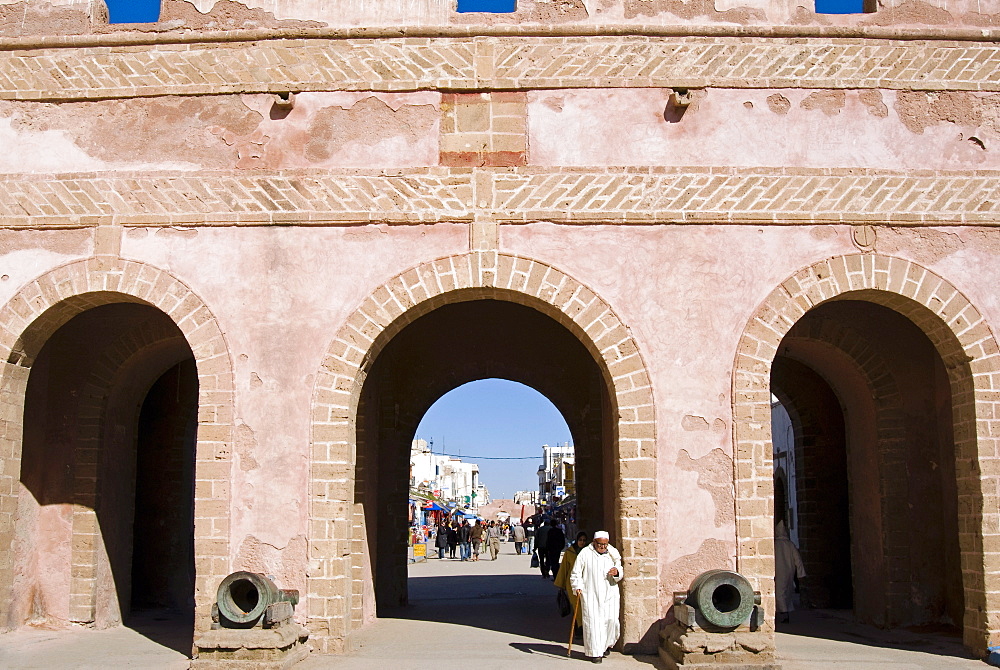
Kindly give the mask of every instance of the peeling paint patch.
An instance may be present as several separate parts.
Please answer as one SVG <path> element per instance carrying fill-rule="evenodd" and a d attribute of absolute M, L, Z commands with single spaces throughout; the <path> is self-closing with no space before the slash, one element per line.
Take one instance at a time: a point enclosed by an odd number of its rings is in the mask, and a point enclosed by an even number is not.
<path fill-rule="evenodd" d="M 930 228 L 901 228 L 888 227 L 879 229 L 877 247 L 879 252 L 894 255 L 902 254 L 924 264 L 932 264 L 959 251 L 964 245 L 963 239 L 958 234 Z"/>
<path fill-rule="evenodd" d="M 315 113 L 308 130 L 308 139 L 305 149 L 306 159 L 318 162 L 328 159 L 349 144 L 372 146 L 403 136 L 410 141 L 415 141 L 415 135 L 426 131 L 433 126 L 438 112 L 430 105 L 402 106 L 396 111 L 379 98 L 373 96 L 362 99 L 349 108 L 334 106 L 324 108 Z"/>
<path fill-rule="evenodd" d="M 626 19 L 631 19 L 644 16 L 654 17 L 663 14 L 670 14 L 683 19 L 692 19 L 705 16 L 711 19 L 740 24 L 745 24 L 755 21 L 766 21 L 765 12 L 759 8 L 739 7 L 721 11 L 716 10 L 714 0 L 693 0 L 686 2 L 679 0 L 624 0 L 624 15 Z"/>
<path fill-rule="evenodd" d="M 813 92 L 800 102 L 801 107 L 807 110 L 812 110 L 817 109 L 829 116 L 833 116 L 839 114 L 846 104 L 846 93 L 842 90 L 825 90 Z"/>
<path fill-rule="evenodd" d="M 676 464 L 680 469 L 697 473 L 698 477 L 697 485 L 711 494 L 715 507 L 714 523 L 717 527 L 734 522 L 735 518 L 733 479 L 733 460 L 721 449 L 717 448 L 697 460 L 691 458 L 689 451 L 683 449 L 679 452 Z"/>
<path fill-rule="evenodd" d="M 703 431 L 709 429 L 709 424 L 707 420 L 701 416 L 687 415 L 683 417 L 681 424 L 683 429 L 687 431 Z"/>
<path fill-rule="evenodd" d="M 59 157 L 67 170 L 96 169 L 86 164 L 101 161 L 104 166 L 150 166 L 179 169 L 232 167 L 238 158 L 241 146 L 255 138 L 255 133 L 264 117 L 247 107 L 238 95 L 228 96 L 140 98 L 91 102 L 47 103 L 0 103 L 0 115 L 10 117 L 10 127 L 20 133 L 60 133 L 75 145 L 75 155 Z"/>
<path fill-rule="evenodd" d="M 982 101 L 972 92 L 949 92 L 931 93 L 920 91 L 899 91 L 896 95 L 896 112 L 903 123 L 908 129 L 917 134 L 922 134 L 926 128 L 942 122 L 948 122 L 963 126 L 979 127 L 983 120 L 983 107 L 996 107 L 996 96 L 989 96 L 995 100 Z"/>
<path fill-rule="evenodd" d="M 783 95 L 776 93 L 766 97 L 767 105 L 772 112 L 781 115 L 787 114 L 790 109 L 791 105 L 790 101 Z"/>
<path fill-rule="evenodd" d="M 280 589 L 298 589 L 301 593 L 305 593 L 305 581 L 307 562 L 307 543 L 304 535 L 296 535 L 282 548 L 263 541 L 253 535 L 247 535 L 241 543 L 235 559 L 234 569 L 270 575 Z"/>
<path fill-rule="evenodd" d="M 883 101 L 881 90 L 875 89 L 867 89 L 859 92 L 859 99 L 866 107 L 870 115 L 880 118 L 886 118 L 888 115 L 888 108 Z"/>
<path fill-rule="evenodd" d="M 102 19 L 103 3 L 91 2 L 80 2 L 70 5 L 54 6 L 50 3 L 32 0 L 31 2 L 18 2 L 10 4 L 0 4 L 0 37 L 16 37 L 34 35 L 66 35 L 85 34 L 90 32 L 95 19 Z M 92 15 L 91 5 L 101 5 L 94 8 L 96 15 Z"/>
<path fill-rule="evenodd" d="M 666 582 L 673 585 L 676 590 L 686 590 L 697 576 L 709 569 L 735 569 L 734 561 L 735 551 L 734 543 L 712 538 L 704 541 L 694 553 L 683 556 L 669 563 L 666 570 Z"/>
<path fill-rule="evenodd" d="M 322 22 L 290 19 L 277 19 L 273 13 L 259 8 L 252 8 L 242 3 L 231 0 L 216 0 L 209 11 L 203 13 L 189 0 L 161 0 L 160 21 L 155 24 L 125 24 L 129 30 L 140 30 L 146 32 L 160 32 L 179 29 L 190 30 L 227 30 L 265 28 L 318 28 L 328 25 Z M 120 30 L 121 26 L 102 26 L 101 32 L 108 32 Z"/>
<path fill-rule="evenodd" d="M 908 0 L 897 5 L 888 7 L 879 6 L 879 11 L 875 13 L 869 18 L 860 22 L 860 25 L 880 25 L 878 26 L 905 24 L 934 25 L 945 25 L 955 23 L 953 15 L 944 9 L 927 3 L 914 0 Z"/>
<path fill-rule="evenodd" d="M 583 21 L 589 18 L 589 13 L 584 0 L 518 0 L 515 13 L 451 13 L 451 23 L 462 24 L 490 25 L 516 23 L 543 23 L 547 24 Z"/>
<path fill-rule="evenodd" d="M 240 469 L 245 472 L 259 468 L 259 464 L 255 459 L 253 455 L 256 451 L 258 445 L 254 431 L 243 422 L 236 427 L 236 453 L 239 458 Z"/>

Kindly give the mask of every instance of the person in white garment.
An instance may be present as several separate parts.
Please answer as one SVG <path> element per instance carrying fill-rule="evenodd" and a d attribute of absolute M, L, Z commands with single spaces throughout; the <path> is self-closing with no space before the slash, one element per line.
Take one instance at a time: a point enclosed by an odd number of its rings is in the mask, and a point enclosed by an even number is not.
<path fill-rule="evenodd" d="M 609 544 L 609 534 L 605 531 L 597 531 L 592 544 L 579 552 L 570 577 L 571 586 L 581 602 L 585 654 L 591 662 L 600 663 L 617 641 L 620 634 L 620 601 L 619 582 L 624 577 L 620 552 Z"/>
<path fill-rule="evenodd" d="M 795 587 L 794 579 L 800 580 L 806 576 L 806 572 L 801 557 L 797 548 L 789 537 L 784 521 L 779 521 L 775 528 L 775 591 L 777 622 L 786 624 L 790 619 L 790 612 L 794 609 L 793 596 Z"/>

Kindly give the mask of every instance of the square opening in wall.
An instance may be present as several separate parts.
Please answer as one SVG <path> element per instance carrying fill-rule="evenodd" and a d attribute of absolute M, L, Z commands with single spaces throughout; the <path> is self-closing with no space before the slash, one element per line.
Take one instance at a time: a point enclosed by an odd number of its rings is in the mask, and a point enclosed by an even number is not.
<path fill-rule="evenodd" d="M 871 13 L 876 11 L 876 0 L 815 0 L 815 13 L 820 14 L 848 14 Z"/>
<path fill-rule="evenodd" d="M 477 12 L 500 13 L 511 13 L 516 11 L 516 0 L 457 0 L 457 12 Z"/>
<path fill-rule="evenodd" d="M 161 6 L 160 0 L 105 0 L 109 13 L 109 24 L 134 23 L 154 23 L 159 21 Z"/>

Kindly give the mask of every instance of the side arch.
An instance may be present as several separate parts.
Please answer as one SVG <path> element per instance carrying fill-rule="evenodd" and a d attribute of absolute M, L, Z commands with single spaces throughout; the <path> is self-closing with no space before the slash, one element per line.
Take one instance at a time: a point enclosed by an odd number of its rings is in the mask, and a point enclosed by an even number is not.
<path fill-rule="evenodd" d="M 1000 576 L 987 571 L 985 547 L 992 547 L 1000 534 L 996 524 L 995 495 L 1000 478 L 996 472 L 997 445 L 991 429 L 995 421 L 995 398 L 1000 379 L 1000 348 L 982 315 L 959 290 L 940 276 L 912 261 L 879 255 L 855 254 L 826 259 L 798 272 L 777 286 L 750 319 L 740 339 L 733 375 L 733 391 L 737 534 L 737 560 L 739 569 L 755 580 L 768 599 L 769 611 L 773 611 L 773 545 L 770 520 L 756 513 L 773 499 L 769 407 L 771 366 L 783 338 L 805 313 L 821 303 L 838 299 L 862 300 L 880 305 L 905 316 L 927 336 L 945 365 L 951 390 L 960 514 L 959 539 L 964 564 L 963 577 L 965 600 L 964 631 L 965 644 L 979 654 L 1000 635 L 995 619 L 1000 607 Z"/>
<path fill-rule="evenodd" d="M 361 597 L 365 587 L 358 559 L 364 550 L 360 537 L 363 518 L 353 503 L 357 440 L 356 422 L 361 390 L 369 369 L 383 347 L 407 324 L 445 304 L 485 298 L 519 303 L 548 315 L 574 334 L 600 365 L 618 417 L 613 440 L 617 483 L 615 517 L 626 570 L 623 640 L 630 646 L 656 644 L 654 624 L 658 620 L 656 538 L 656 452 L 654 407 L 649 376 L 635 341 L 612 309 L 588 287 L 546 264 L 531 259 L 488 251 L 446 257 L 409 269 L 375 289 L 338 331 L 318 372 L 313 396 L 310 489 L 310 572 L 307 601 L 311 631 L 321 651 L 334 652 L 343 650 L 353 622 L 360 621 Z"/>
<path fill-rule="evenodd" d="M 233 430 L 234 380 L 232 362 L 222 329 L 206 303 L 189 287 L 168 272 L 145 263 L 123 260 L 90 259 L 72 262 L 50 270 L 21 288 L 0 310 L 0 450 L 0 597 L 0 627 L 8 625 L 8 596 L 14 577 L 10 538 L 13 533 L 21 459 L 25 395 L 29 373 L 37 355 L 50 336 L 73 317 L 92 308 L 115 303 L 137 303 L 156 307 L 171 319 L 183 335 L 195 358 L 199 385 L 195 475 L 195 628 L 207 628 L 216 585 L 230 572 L 229 533 L 231 446 Z M 129 342 L 120 343 L 127 351 Z"/>

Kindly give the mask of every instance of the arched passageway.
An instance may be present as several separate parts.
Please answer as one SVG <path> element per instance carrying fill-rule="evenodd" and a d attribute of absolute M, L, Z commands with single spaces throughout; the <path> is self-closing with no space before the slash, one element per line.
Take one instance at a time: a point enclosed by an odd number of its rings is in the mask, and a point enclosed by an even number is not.
<path fill-rule="evenodd" d="M 964 609 L 960 563 L 951 393 L 943 363 L 929 339 L 909 320 L 886 307 L 859 300 L 842 299 L 820 305 L 803 316 L 783 339 L 772 368 L 772 389 L 797 417 L 795 442 L 797 515 L 794 519 L 807 576 L 801 580 L 802 605 L 812 608 L 850 609 L 858 621 L 884 627 L 939 623 L 961 628 Z"/>
<path fill-rule="evenodd" d="M 982 655 L 996 631 L 995 577 L 985 568 L 986 550 L 998 532 L 984 514 L 984 500 L 996 490 L 997 477 L 983 459 L 995 458 L 993 440 L 978 429 L 996 415 L 991 389 L 998 365 L 998 346 L 983 318 L 967 299 L 945 280 L 909 261 L 866 254 L 831 258 L 795 274 L 770 295 L 744 331 L 734 373 L 739 567 L 758 578 L 771 612 L 774 562 L 767 536 L 775 514 L 767 403 L 773 390 L 791 414 L 795 435 L 798 523 L 803 557 L 815 573 L 804 580 L 803 598 L 818 607 L 851 607 L 859 620 L 887 627 L 946 622 L 961 630 L 966 647 Z"/>
<path fill-rule="evenodd" d="M 188 287 L 164 271 L 142 263 L 106 259 L 102 262 L 82 261 L 60 266 L 26 284 L 0 310 L 0 394 L 0 617 L 0 630 L 10 630 L 32 620 L 58 627 L 72 622 L 110 628 L 123 622 L 187 655 L 195 627 L 208 628 L 212 592 L 230 569 L 228 550 L 232 416 L 232 368 L 224 337 L 210 310 Z M 156 616 L 134 616 L 152 608 Z"/>
<path fill-rule="evenodd" d="M 193 503 L 198 384 L 193 354 L 181 332 L 165 313 L 149 305 L 124 302 L 89 308 L 62 324 L 42 345 L 28 375 L 24 406 L 24 428 L 17 518 L 13 546 L 15 570 L 11 616 L 13 625 L 40 620 L 86 622 L 104 628 L 126 622 L 133 609 L 155 607 L 184 620 L 192 631 L 194 586 Z"/>
<path fill-rule="evenodd" d="M 613 513 L 614 446 L 609 444 L 614 428 L 608 391 L 598 364 L 574 336 L 559 323 L 530 307 L 500 300 L 474 300 L 442 306 L 406 326 L 381 352 L 365 381 L 358 412 L 358 456 L 355 503 L 363 505 L 367 544 L 365 554 L 370 556 L 374 603 L 366 602 L 364 618 L 369 621 L 376 612 L 407 603 L 406 581 L 407 507 L 410 445 L 422 415 L 441 395 L 469 381 L 497 377 L 528 384 L 550 399 L 567 419 L 577 450 L 578 526 L 590 529 L 618 526 Z"/>
<path fill-rule="evenodd" d="M 372 620 L 379 605 L 392 606 L 405 602 L 405 559 L 383 548 L 404 545 L 406 520 L 405 487 L 395 490 L 398 509 L 385 509 L 385 517 L 369 513 L 386 501 L 372 500 L 372 458 L 379 458 L 377 478 L 391 487 L 403 487 L 410 442 L 421 415 L 439 396 L 463 382 L 493 376 L 524 381 L 546 395 L 562 412 L 570 426 L 581 460 L 579 484 L 599 493 L 588 495 L 587 523 L 608 522 L 631 578 L 623 582 L 623 643 L 626 649 L 656 649 L 657 585 L 655 421 L 650 381 L 636 343 L 608 305 L 581 283 L 537 261 L 491 252 L 477 252 L 422 264 L 377 287 L 338 332 L 319 371 L 314 394 L 309 558 L 311 570 L 307 595 L 313 644 L 322 651 L 344 650 L 349 636 Z"/>

